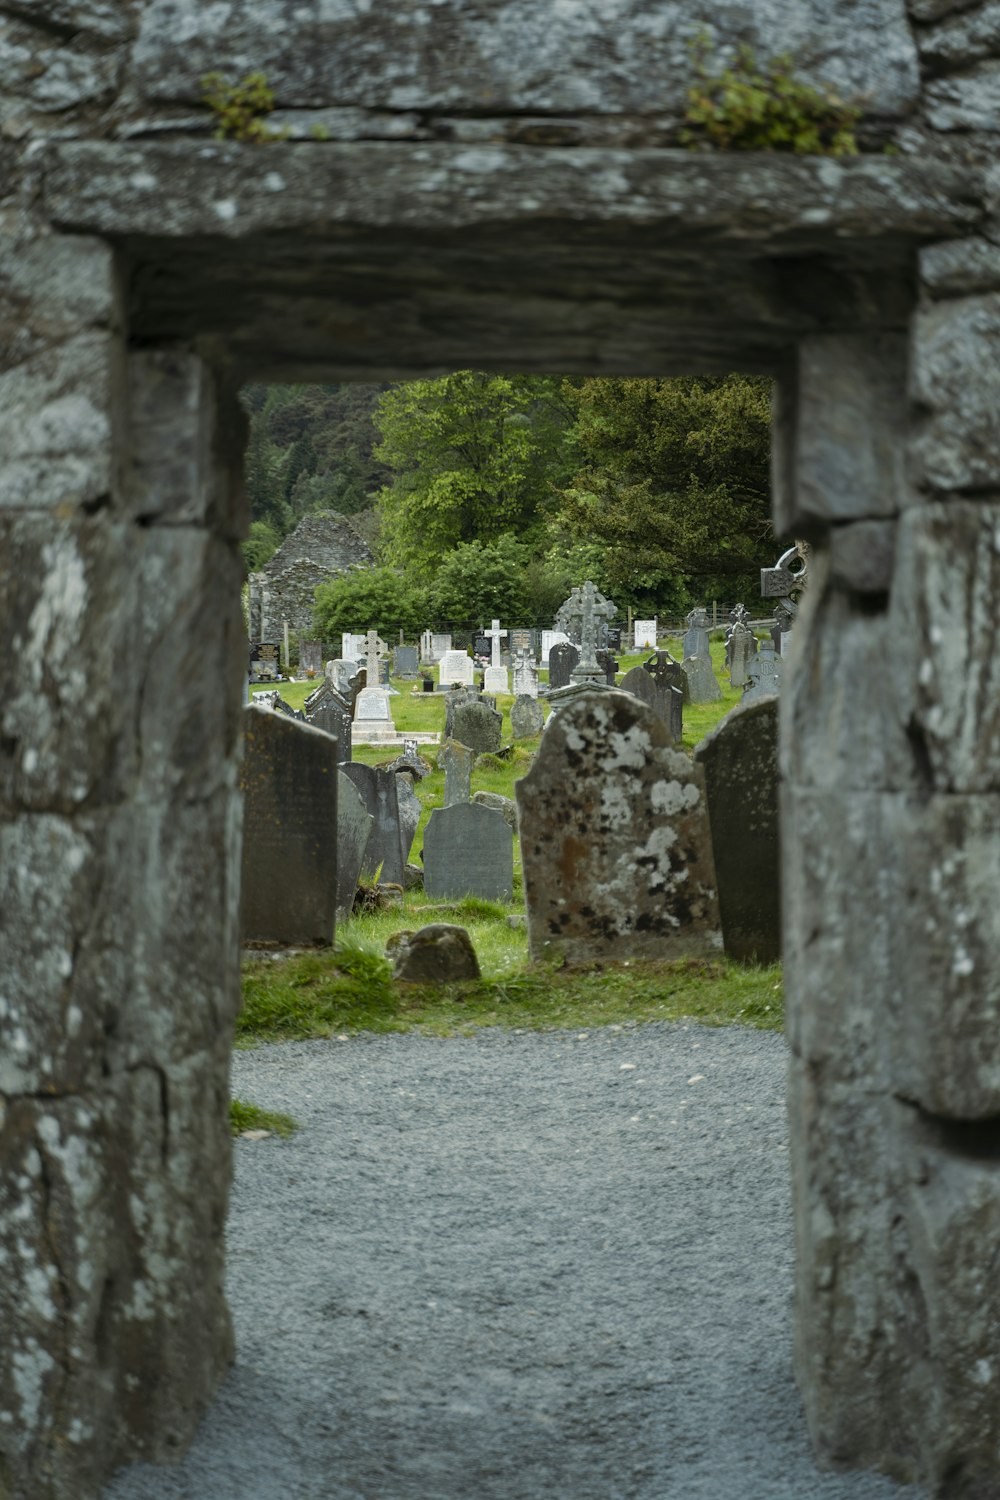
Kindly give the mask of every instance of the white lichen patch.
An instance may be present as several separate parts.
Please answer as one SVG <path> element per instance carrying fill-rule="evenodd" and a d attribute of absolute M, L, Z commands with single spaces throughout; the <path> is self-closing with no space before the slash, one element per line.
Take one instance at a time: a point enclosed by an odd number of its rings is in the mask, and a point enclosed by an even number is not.
<path fill-rule="evenodd" d="M 36 689 L 41 690 L 43 670 L 63 667 L 71 655 L 78 652 L 88 595 L 85 565 L 72 536 L 64 533 L 45 546 L 42 551 L 43 580 L 41 590 L 28 621 L 25 654 L 27 666 Z"/>
<path fill-rule="evenodd" d="M 22 1347 L 14 1349 L 11 1359 L 14 1389 L 20 1404 L 23 1428 L 27 1429 L 25 1437 L 34 1432 L 37 1427 L 41 1410 L 43 1388 L 45 1377 L 55 1368 L 55 1361 L 38 1342 L 31 1340 Z"/>
<path fill-rule="evenodd" d="M 685 814 L 697 806 L 700 799 L 699 787 L 693 781 L 683 782 L 673 780 L 654 783 L 650 790 L 650 801 L 653 812 L 663 816 L 672 817 Z"/>
<path fill-rule="evenodd" d="M 601 769 L 607 773 L 618 769 L 643 770 L 647 763 L 652 748 L 649 734 L 642 726 L 635 724 L 623 733 L 612 731 L 607 737 L 607 753 L 600 762 Z"/>

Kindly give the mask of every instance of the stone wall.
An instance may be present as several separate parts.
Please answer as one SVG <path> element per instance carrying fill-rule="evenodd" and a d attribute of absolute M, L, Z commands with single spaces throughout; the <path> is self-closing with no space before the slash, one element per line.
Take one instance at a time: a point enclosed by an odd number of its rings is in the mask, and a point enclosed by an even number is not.
<path fill-rule="evenodd" d="M 298 0 L 0 1 L 0 593 L 5 641 L 0 717 L 0 1255 L 0 1487 L 16 1500 L 87 1500 L 119 1460 L 168 1456 L 186 1442 L 231 1353 L 220 1279 L 228 1168 L 227 1055 L 237 992 L 238 717 L 244 648 L 238 610 L 239 380 L 383 378 L 466 366 L 662 374 L 742 368 L 778 376 L 775 505 L 780 526 L 814 541 L 814 588 L 802 621 L 783 707 L 785 923 L 796 1217 L 798 1373 L 820 1455 L 924 1478 L 936 1494 L 968 1500 L 1000 1489 L 1000 1318 L 992 1270 L 1000 1205 L 994 1167 L 1000 1083 L 994 944 L 1000 818 L 994 638 L 1000 529 L 999 47 L 994 4 L 890 0 L 736 0 L 724 8 L 581 0 L 543 11 L 528 0 L 402 0 L 369 9 Z M 690 65 L 686 40 L 704 21 L 724 55 L 739 41 L 794 54 L 802 74 L 864 97 L 861 160 L 698 155 L 675 149 Z M 215 69 L 266 72 L 292 140 L 262 147 L 211 141 L 198 79 Z"/>
<path fill-rule="evenodd" d="M 285 619 L 293 637 L 310 638 L 314 636 L 313 611 L 317 586 L 355 567 L 370 565 L 373 560 L 371 551 L 349 518 L 332 512 L 305 515 L 261 570 L 249 577 L 249 630 L 251 639 L 281 641 Z"/>

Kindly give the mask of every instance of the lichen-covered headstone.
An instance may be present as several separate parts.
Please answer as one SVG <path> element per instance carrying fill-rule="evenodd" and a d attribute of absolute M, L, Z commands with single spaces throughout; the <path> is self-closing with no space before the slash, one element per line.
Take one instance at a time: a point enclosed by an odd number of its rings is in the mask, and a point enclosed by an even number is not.
<path fill-rule="evenodd" d="M 459 899 L 468 895 L 499 901 L 511 900 L 513 891 L 513 833 L 500 811 L 469 802 L 433 811 L 425 829 L 423 849 L 425 894 L 434 898 Z"/>
<path fill-rule="evenodd" d="M 374 820 L 352 780 L 341 771 L 338 775 L 337 813 L 337 861 L 336 904 L 338 916 L 344 919 L 351 914 L 370 835 Z"/>
<path fill-rule="evenodd" d="M 704 770 L 724 945 L 728 957 L 743 961 L 775 962 L 781 957 L 779 836 L 778 817 L 778 699 L 772 695 L 751 703 L 744 698 L 696 748 L 693 758 Z"/>
<path fill-rule="evenodd" d="M 515 698 L 510 710 L 511 733 L 514 739 L 532 738 L 542 733 L 544 725 L 544 710 L 535 696 L 521 695 Z"/>
<path fill-rule="evenodd" d="M 454 712 L 452 737 L 478 753 L 495 753 L 501 748 L 502 714 L 485 701 L 459 703 Z"/>
<path fill-rule="evenodd" d="M 653 958 L 717 952 L 722 950 L 703 773 L 683 752 L 672 749 L 666 726 L 649 707 L 617 689 L 581 695 L 549 719 L 531 771 L 516 784 L 531 955 L 535 958 L 558 952 L 570 963 L 640 956 Z"/>
<path fill-rule="evenodd" d="M 392 962 L 394 979 L 400 982 L 438 985 L 477 980 L 480 976 L 479 964 L 470 937 L 464 928 L 450 924 L 440 923 L 426 926 L 416 931 L 404 930 L 391 935 L 386 946 L 386 955 Z"/>
<path fill-rule="evenodd" d="M 244 830 L 242 864 L 241 926 L 244 939 L 285 943 L 332 943 L 334 936 L 336 892 L 337 822 L 337 749 L 332 737 L 304 723 L 252 705 L 245 712 L 241 784 L 244 800 Z"/>
<path fill-rule="evenodd" d="M 471 801 L 471 775 L 476 753 L 467 746 L 453 739 L 445 739 L 438 752 L 438 765 L 444 772 L 445 779 L 444 790 L 444 807 Z"/>

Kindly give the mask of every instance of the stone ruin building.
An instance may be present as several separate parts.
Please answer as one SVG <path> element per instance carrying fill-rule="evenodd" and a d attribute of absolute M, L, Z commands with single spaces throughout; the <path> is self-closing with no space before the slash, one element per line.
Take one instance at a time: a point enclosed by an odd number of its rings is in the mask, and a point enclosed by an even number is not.
<path fill-rule="evenodd" d="M 373 558 L 371 550 L 350 518 L 333 512 L 318 512 L 304 516 L 260 571 L 248 577 L 249 633 L 251 640 L 280 641 L 286 619 L 291 637 L 309 638 L 314 635 L 313 610 L 316 587 L 353 568 L 371 565 Z"/>
<path fill-rule="evenodd" d="M 811 540 L 814 566 L 782 698 L 784 918 L 797 1271 L 797 1374 L 821 1461 L 882 1468 L 956 1500 L 1000 1494 L 1000 1183 L 996 1152 L 1000 1114 L 1000 720 L 995 623 L 1000 602 L 1000 54 L 994 4 L 943 0 L 602 1 L 398 0 L 357 8 L 303 0 L 6 0 L 0 6 L 4 86 L 0 102 L 0 597 L 3 607 L 0 871 L 0 1489 L 17 1500 L 88 1500 L 116 1463 L 175 1455 L 189 1440 L 233 1353 L 222 1278 L 228 1180 L 227 1061 L 238 994 L 239 734 L 245 639 L 240 613 L 243 419 L 234 396 L 241 381 L 391 380 L 460 367 L 638 375 L 766 371 L 777 381 L 773 495 L 778 532 Z M 740 39 L 863 101 L 862 156 L 848 160 L 680 149 L 692 29 L 713 28 L 720 58 Z M 290 138 L 263 146 L 213 139 L 199 80 L 214 69 L 238 78 L 263 70 Z"/>

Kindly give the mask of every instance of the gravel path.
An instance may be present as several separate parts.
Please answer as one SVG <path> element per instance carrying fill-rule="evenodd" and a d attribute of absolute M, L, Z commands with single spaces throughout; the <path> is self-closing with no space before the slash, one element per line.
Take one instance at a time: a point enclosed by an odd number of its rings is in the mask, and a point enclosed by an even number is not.
<path fill-rule="evenodd" d="M 743 1500 L 906 1500 L 919 1492 L 869 1474 L 833 1475 L 814 1468 L 790 1367 L 791 1238 L 782 1037 L 749 1030 L 658 1024 L 574 1034 L 487 1032 L 459 1041 L 394 1035 L 269 1047 L 234 1058 L 234 1091 L 239 1097 L 293 1114 L 304 1128 L 290 1141 L 238 1142 L 230 1230 L 230 1297 L 237 1329 L 238 1359 L 190 1454 L 177 1469 L 134 1466 L 105 1490 L 105 1500 Z"/>

